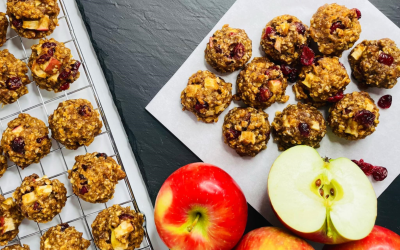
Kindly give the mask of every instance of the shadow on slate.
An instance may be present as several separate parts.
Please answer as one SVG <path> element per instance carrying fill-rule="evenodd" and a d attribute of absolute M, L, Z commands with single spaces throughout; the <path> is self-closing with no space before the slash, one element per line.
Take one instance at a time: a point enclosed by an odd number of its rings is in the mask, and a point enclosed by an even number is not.
<path fill-rule="evenodd" d="M 189 163 L 201 161 L 159 122 L 146 111 L 145 107 L 163 86 L 182 65 L 186 59 L 234 2 L 234 0 L 171 0 L 165 1 L 149 0 L 76 0 L 113 97 L 114 102 L 117 107 L 153 204 L 159 189 L 166 178 L 178 168 Z M 388 228 L 400 234 L 400 216 L 396 211 L 400 211 L 400 194 L 396 190 L 400 190 L 400 176 L 394 182 L 379 199 L 377 224 Z M 399 7 L 400 0 L 393 0 L 385 1 L 373 0 L 372 3 L 394 22 L 399 26 L 400 22 Z M 260 227 L 270 225 L 260 214 L 249 205 L 249 216 L 246 231 Z"/>

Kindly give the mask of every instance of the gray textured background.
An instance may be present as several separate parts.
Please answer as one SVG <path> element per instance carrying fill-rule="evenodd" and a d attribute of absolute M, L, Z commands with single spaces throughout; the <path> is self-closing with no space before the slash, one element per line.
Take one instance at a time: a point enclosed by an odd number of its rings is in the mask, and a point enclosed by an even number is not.
<path fill-rule="evenodd" d="M 147 185 L 152 202 L 154 203 L 157 193 L 163 182 L 170 174 L 178 168 L 189 163 L 200 161 L 197 157 L 146 111 L 145 107 L 162 87 L 178 69 L 199 43 L 235 1 L 231 0 L 76 0 L 80 9 L 111 91 L 116 105 L 118 109 L 143 176 Z M 378 200 L 378 215 L 377 224 L 388 228 L 400 234 L 400 178 L 397 178 L 393 184 L 384 192 Z M 400 14 L 399 10 L 400 0 L 372 0 L 371 2 L 396 24 L 400 27 Z M 249 218 L 247 230 L 270 224 L 249 205 Z"/>

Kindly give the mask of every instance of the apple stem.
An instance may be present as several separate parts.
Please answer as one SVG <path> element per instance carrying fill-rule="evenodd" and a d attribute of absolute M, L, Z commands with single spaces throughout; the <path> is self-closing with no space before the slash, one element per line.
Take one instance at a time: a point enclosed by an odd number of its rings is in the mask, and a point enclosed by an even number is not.
<path fill-rule="evenodd" d="M 196 225 L 201 215 L 199 214 L 201 213 L 197 213 L 196 217 L 192 224 L 191 225 L 187 227 L 188 232 L 191 232 Z"/>

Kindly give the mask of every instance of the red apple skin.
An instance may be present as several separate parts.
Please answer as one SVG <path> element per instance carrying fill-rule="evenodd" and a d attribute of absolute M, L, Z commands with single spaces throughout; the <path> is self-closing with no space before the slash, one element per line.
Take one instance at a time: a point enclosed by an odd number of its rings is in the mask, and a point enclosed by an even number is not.
<path fill-rule="evenodd" d="M 157 230 L 161 238 L 170 249 L 177 250 L 230 250 L 238 243 L 244 232 L 247 221 L 247 205 L 245 197 L 240 188 L 230 175 L 221 169 L 210 164 L 202 163 L 194 163 L 185 166 L 179 169 L 169 176 L 162 186 L 158 194 L 155 205 L 155 222 Z M 197 213 L 201 215 L 200 219 L 189 233 L 188 227 L 195 221 Z"/>
<path fill-rule="evenodd" d="M 400 249 L 400 236 L 392 231 L 383 227 L 375 225 L 372 231 L 368 236 L 363 239 L 342 244 L 336 245 L 326 245 L 322 250 L 396 250 Z"/>
<path fill-rule="evenodd" d="M 49 74 L 52 74 L 53 73 L 53 69 L 57 66 L 59 69 L 61 65 L 61 62 L 55 58 L 53 57 L 51 57 L 51 58 L 48 65 L 44 71 Z"/>
<path fill-rule="evenodd" d="M 233 250 L 264 250 L 268 249 L 291 250 L 314 250 L 314 248 L 302 239 L 295 236 L 285 230 L 279 228 L 273 227 L 265 227 L 256 229 L 246 234 L 239 243 Z"/>

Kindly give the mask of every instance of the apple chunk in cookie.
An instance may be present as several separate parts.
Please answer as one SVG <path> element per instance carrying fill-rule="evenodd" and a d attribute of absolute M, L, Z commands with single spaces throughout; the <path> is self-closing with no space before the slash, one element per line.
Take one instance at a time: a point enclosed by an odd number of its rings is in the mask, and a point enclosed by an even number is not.
<path fill-rule="evenodd" d="M 23 217 L 16 204 L 11 197 L 6 199 L 0 194 L 0 246 L 5 245 L 16 237 L 19 232 L 18 228 L 22 221 Z"/>

